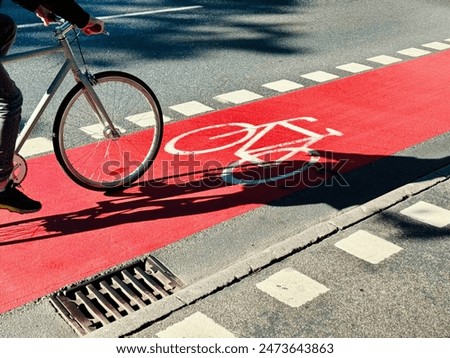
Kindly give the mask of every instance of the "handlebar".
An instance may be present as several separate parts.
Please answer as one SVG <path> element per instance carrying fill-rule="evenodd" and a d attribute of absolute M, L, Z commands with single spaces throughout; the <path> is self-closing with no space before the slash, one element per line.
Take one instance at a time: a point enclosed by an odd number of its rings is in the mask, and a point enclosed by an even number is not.
<path fill-rule="evenodd" d="M 56 27 L 55 32 L 60 35 L 64 36 L 70 31 L 76 27 L 77 26 L 64 19 L 55 15 L 53 23 L 58 24 L 60 25 Z M 102 32 L 102 27 L 100 24 L 96 24 L 90 28 L 93 30 L 94 34 L 102 34 L 109 35 L 109 33 L 103 29 L 103 31 Z"/>

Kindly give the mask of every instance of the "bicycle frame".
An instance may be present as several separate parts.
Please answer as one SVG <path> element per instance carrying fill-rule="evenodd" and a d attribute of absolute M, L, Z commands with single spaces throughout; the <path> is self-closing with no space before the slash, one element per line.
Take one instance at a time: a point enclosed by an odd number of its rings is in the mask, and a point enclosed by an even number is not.
<path fill-rule="evenodd" d="M 55 36 L 60 44 L 41 49 L 26 51 L 20 53 L 8 55 L 0 58 L 1 63 L 15 62 L 31 58 L 41 57 L 55 53 L 62 52 L 66 60 L 49 86 L 18 136 L 15 149 L 16 153 L 20 151 L 30 134 L 70 70 L 73 74 L 76 82 L 81 82 L 86 90 L 86 97 L 95 112 L 98 119 L 104 126 L 108 125 L 112 136 L 115 137 L 121 136 L 115 128 L 101 102 L 92 87 L 94 83 L 93 76 L 87 73 L 84 75 L 79 67 L 74 54 L 66 36 L 68 32 L 72 30 L 75 26 L 66 21 L 55 29 Z"/>

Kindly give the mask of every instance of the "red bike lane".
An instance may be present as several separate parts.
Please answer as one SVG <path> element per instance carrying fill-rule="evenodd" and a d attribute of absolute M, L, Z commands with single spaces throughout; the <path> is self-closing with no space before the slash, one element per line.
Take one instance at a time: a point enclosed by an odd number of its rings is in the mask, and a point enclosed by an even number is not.
<path fill-rule="evenodd" d="M 166 125 L 163 146 L 154 165 L 148 174 L 139 184 L 120 193 L 108 194 L 88 191 L 71 182 L 62 171 L 53 154 L 29 160 L 29 174 L 23 185 L 26 192 L 42 201 L 42 212 L 23 216 L 3 211 L 0 218 L 0 313 L 10 310 L 112 267 L 146 254 L 265 204 L 273 200 L 305 188 L 305 180 L 290 180 L 280 185 L 245 186 L 224 184 L 220 177 L 220 169 L 237 159 L 235 153 L 243 143 L 222 150 L 191 155 L 187 154 L 175 155 L 164 150 L 165 145 L 174 138 L 190 131 L 209 126 L 231 123 L 245 123 L 261 125 L 299 117 L 310 117 L 316 120 L 296 123 L 306 130 L 321 134 L 327 133 L 327 128 L 342 132 L 341 136 L 334 135 L 323 138 L 310 146 L 323 156 L 320 162 L 346 163 L 338 169 L 346 172 L 424 141 L 450 130 L 450 122 L 447 97 L 450 93 L 450 50 L 305 89 Z M 294 142 L 300 134 L 278 126 L 258 142 L 259 147 Z M 177 143 L 187 150 L 199 150 L 212 147 L 206 132 L 198 131 Z M 312 183 L 317 183 L 323 174 L 319 172 L 307 178 Z M 224 143 L 231 138 L 223 137 Z"/>

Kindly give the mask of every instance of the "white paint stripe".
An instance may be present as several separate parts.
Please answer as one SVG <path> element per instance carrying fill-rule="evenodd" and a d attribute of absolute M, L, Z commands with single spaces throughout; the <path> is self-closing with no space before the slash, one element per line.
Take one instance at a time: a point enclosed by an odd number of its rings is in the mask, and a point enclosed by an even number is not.
<path fill-rule="evenodd" d="M 426 50 L 414 48 L 410 48 L 406 49 L 398 51 L 397 52 L 404 55 L 412 57 L 419 57 L 428 54 L 432 53 L 431 52 Z"/>
<path fill-rule="evenodd" d="M 316 71 L 314 72 L 302 75 L 301 77 L 309 79 L 316 82 L 325 82 L 330 80 L 339 78 L 339 76 L 327 72 L 321 71 Z"/>
<path fill-rule="evenodd" d="M 388 241 L 363 230 L 360 230 L 336 243 L 335 246 L 352 255 L 373 264 L 377 264 L 394 254 L 402 250 L 402 248 Z"/>
<path fill-rule="evenodd" d="M 121 14 L 106 16 L 99 16 L 98 18 L 102 20 L 114 19 L 128 17 L 133 17 L 149 15 L 155 14 L 175 12 L 198 9 L 204 6 L 190 6 L 174 8 L 169 8 L 157 10 L 144 11 L 131 13 Z M 42 22 L 34 23 L 18 25 L 17 27 L 20 29 L 28 28 L 37 27 L 43 26 Z"/>
<path fill-rule="evenodd" d="M 146 128 L 153 127 L 155 124 L 155 117 L 154 112 L 147 112 L 145 113 L 137 114 L 126 117 L 124 118 L 127 120 L 139 126 L 139 127 Z M 163 115 L 163 121 L 164 123 L 172 121 L 172 118 L 165 115 Z"/>
<path fill-rule="evenodd" d="M 421 46 L 437 50 L 443 50 L 450 49 L 450 45 L 445 43 L 439 42 L 432 42 L 430 43 L 424 44 Z"/>
<path fill-rule="evenodd" d="M 158 10 L 146 11 L 140 12 L 130 13 L 119 15 L 115 15 L 99 17 L 99 18 L 103 20 L 120 18 L 127 17 L 132 17 L 148 15 L 154 14 L 165 13 L 176 12 L 181 11 L 192 10 L 196 9 L 203 8 L 203 6 L 185 6 L 187 7 L 171 8 L 164 9 Z"/>
<path fill-rule="evenodd" d="M 243 103 L 262 98 L 263 96 L 247 90 L 240 90 L 227 93 L 215 97 L 213 98 L 221 102 L 228 103 L 239 104 Z"/>
<path fill-rule="evenodd" d="M 402 214 L 410 217 L 414 219 L 436 227 L 442 228 L 450 224 L 450 211 L 446 209 L 442 208 L 426 202 L 421 201 L 399 212 Z"/>
<path fill-rule="evenodd" d="M 80 130 L 87 134 L 91 137 L 95 139 L 101 139 L 105 138 L 105 136 L 103 132 L 105 127 L 102 124 L 99 123 L 88 126 L 80 127 Z M 122 134 L 127 132 L 124 128 L 123 128 L 116 126 L 116 127 Z"/>
<path fill-rule="evenodd" d="M 154 127 L 156 122 L 155 121 L 155 117 L 154 112 L 144 112 L 146 113 L 142 113 L 129 116 L 125 117 L 125 119 L 129 121 L 142 128 Z"/>
<path fill-rule="evenodd" d="M 212 110 L 214 109 L 201 103 L 196 101 L 191 101 L 184 103 L 180 104 L 169 107 L 171 109 L 187 116 L 189 116 L 207 112 Z"/>
<path fill-rule="evenodd" d="M 267 279 L 257 284 L 256 287 L 262 291 L 284 303 L 292 307 L 299 307 L 320 295 L 328 291 L 329 289 L 323 285 L 303 274 L 291 268 L 286 268 L 271 276 Z"/>
<path fill-rule="evenodd" d="M 42 154 L 42 153 L 51 152 L 53 149 L 52 141 L 46 138 L 42 137 L 37 137 L 39 138 L 35 138 L 29 139 L 27 140 L 22 148 L 21 147 L 20 154 L 24 157 L 29 157 L 33 155 Z"/>
<path fill-rule="evenodd" d="M 403 60 L 395 57 L 384 55 L 379 55 L 381 56 L 377 56 L 370 58 L 366 59 L 369 61 L 379 63 L 385 65 L 386 65 L 402 61 Z"/>
<path fill-rule="evenodd" d="M 349 72 L 353 73 L 357 73 L 366 71 L 372 69 L 372 67 L 357 63 L 352 62 L 352 63 L 345 64 L 340 66 L 337 66 L 336 68 Z"/>
<path fill-rule="evenodd" d="M 281 80 L 273 82 L 267 83 L 261 86 L 280 92 L 285 92 L 297 89 L 304 87 L 304 86 L 298 83 L 287 80 Z"/>
<path fill-rule="evenodd" d="M 160 338 L 237 338 L 232 333 L 216 323 L 211 319 L 200 312 L 197 312 L 182 321 L 170 326 L 166 329 L 157 333 L 156 336 Z"/>

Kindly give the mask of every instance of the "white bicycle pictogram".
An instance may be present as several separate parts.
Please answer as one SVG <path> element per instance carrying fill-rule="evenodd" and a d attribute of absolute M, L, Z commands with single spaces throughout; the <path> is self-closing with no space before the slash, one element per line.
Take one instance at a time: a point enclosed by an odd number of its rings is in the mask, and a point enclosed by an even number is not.
<path fill-rule="evenodd" d="M 256 125 L 240 122 L 213 125 L 200 128 L 179 135 L 168 142 L 165 147 L 166 152 L 176 155 L 186 155 L 205 154 L 224 150 L 234 146 L 241 145 L 233 154 L 239 159 L 227 165 L 222 171 L 221 176 L 224 181 L 231 184 L 254 185 L 272 182 L 288 178 L 303 172 L 320 161 L 320 154 L 309 146 L 329 136 L 343 136 L 341 132 L 326 127 L 326 134 L 317 133 L 296 124 L 300 122 L 316 122 L 317 118 L 309 117 L 298 117 Z M 277 127 L 287 129 L 299 134 L 296 139 L 269 145 L 257 145 L 262 139 L 271 134 Z M 299 156 L 303 155 L 302 165 L 298 167 L 294 166 L 280 168 L 285 163 Z M 192 148 L 183 148 L 183 142 L 187 137 L 191 137 L 187 142 Z M 275 175 L 270 168 L 279 168 Z M 278 140 L 274 133 L 270 141 Z M 196 140 L 192 140 L 192 136 L 197 136 Z M 206 137 L 207 146 L 205 144 Z M 212 142 L 213 146 L 209 146 Z"/>

